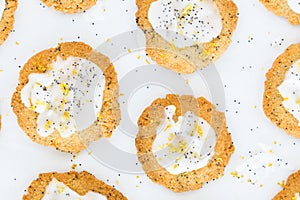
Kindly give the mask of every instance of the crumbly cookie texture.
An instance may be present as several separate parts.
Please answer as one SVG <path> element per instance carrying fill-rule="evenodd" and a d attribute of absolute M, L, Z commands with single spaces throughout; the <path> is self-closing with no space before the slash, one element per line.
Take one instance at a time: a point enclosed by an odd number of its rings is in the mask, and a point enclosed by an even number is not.
<path fill-rule="evenodd" d="M 5 3 L 6 3 L 4 12 L 3 13 L 1 17 L 0 24 L 0 44 L 1 46 L 6 39 L 7 39 L 13 28 L 14 23 L 15 19 L 14 18 L 14 14 L 16 10 L 18 5 L 18 1 L 16 0 L 6 0 Z"/>
<path fill-rule="evenodd" d="M 214 0 L 219 10 L 222 20 L 222 30 L 219 36 L 209 42 L 205 43 L 197 44 L 183 48 L 178 48 L 167 41 L 154 30 L 148 18 L 148 12 L 151 4 L 157 0 L 136 0 L 138 10 L 136 13 L 136 21 L 138 25 L 143 31 L 146 37 L 146 51 L 149 56 L 159 64 L 165 67 L 173 70 L 179 73 L 185 73 L 187 74 L 192 73 L 198 69 L 204 68 L 219 58 L 227 48 L 231 42 L 231 37 L 236 27 L 238 19 L 238 8 L 232 0 Z"/>
<path fill-rule="evenodd" d="M 300 14 L 294 12 L 290 7 L 287 0 L 260 0 L 261 3 L 270 11 L 276 14 L 276 15 L 285 17 L 289 22 L 290 24 L 295 25 L 300 24 Z"/>
<path fill-rule="evenodd" d="M 274 200 L 292 200 L 296 199 L 295 197 L 296 193 L 300 194 L 300 170 L 299 170 L 288 177 L 287 181 L 283 188 L 273 199 Z"/>
<path fill-rule="evenodd" d="M 67 0 L 42 0 L 42 2 L 46 4 L 48 7 L 52 7 L 53 6 L 55 10 L 67 13 L 76 13 L 82 11 L 84 11 L 93 6 L 96 4 L 97 0 L 71 0 L 73 1 Z"/>
<path fill-rule="evenodd" d="M 111 186 L 110 186 L 99 180 L 94 176 L 88 172 L 84 171 L 80 173 L 73 171 L 69 172 L 63 173 L 52 172 L 54 173 L 44 173 L 39 175 L 38 179 L 34 180 L 28 188 L 27 190 L 27 194 L 23 196 L 23 200 L 40 200 L 44 197 L 47 187 L 52 180 L 55 179 L 63 183 L 71 189 L 80 195 L 84 195 L 90 191 L 96 193 L 104 195 L 109 200 L 127 200 L 127 198 L 120 192 Z"/>
<path fill-rule="evenodd" d="M 300 42 L 299 44 L 295 44 L 288 47 L 285 52 L 278 57 L 273 64 L 272 68 L 268 71 L 266 75 L 265 88 L 263 100 L 263 108 L 266 115 L 272 122 L 289 134 L 297 138 L 300 138 L 300 128 L 298 124 L 298 120 L 287 110 L 285 108 L 282 103 L 285 100 L 278 90 L 278 87 L 283 83 L 286 74 L 294 62 L 300 59 Z"/>
<path fill-rule="evenodd" d="M 30 58 L 20 72 L 19 83 L 13 96 L 11 104 L 16 115 L 20 126 L 23 130 L 34 142 L 47 146 L 51 146 L 59 150 L 66 152 L 78 152 L 84 149 L 93 141 L 97 140 L 103 136 L 110 137 L 113 131 L 120 121 L 120 110 L 118 100 L 119 86 L 118 88 L 117 74 L 114 69 L 114 67 L 110 62 L 108 58 L 100 53 L 95 51 L 88 45 L 81 42 L 68 42 L 59 44 L 56 48 L 53 48 L 42 51 Z M 105 87 L 103 97 L 103 102 L 99 117 L 96 122 L 86 129 L 77 133 L 73 134 L 69 137 L 65 138 L 61 137 L 60 133 L 56 130 L 50 135 L 46 137 L 43 137 L 38 134 L 36 129 L 37 123 L 36 124 L 38 114 L 24 105 L 21 100 L 21 90 L 28 82 L 28 78 L 31 73 L 42 73 L 46 71 L 48 65 L 55 61 L 58 56 L 65 60 L 70 56 L 84 58 L 98 65 L 105 75 Z"/>
<path fill-rule="evenodd" d="M 224 113 L 218 112 L 212 104 L 204 98 L 195 98 L 192 96 L 167 95 L 165 99 L 157 99 L 147 108 L 143 112 L 138 121 L 139 131 L 136 138 L 136 145 L 138 158 L 141 163 L 144 170 L 149 178 L 154 182 L 162 185 L 175 192 L 184 192 L 201 188 L 203 184 L 218 178 L 223 175 L 224 170 L 229 161 L 231 155 L 234 151 L 234 147 L 231 136 L 226 127 L 226 121 Z M 177 121 L 178 117 L 189 111 L 202 118 L 208 122 L 214 130 L 217 138 L 214 150 L 214 155 L 205 167 L 195 170 L 174 175 L 169 172 L 162 166 L 157 161 L 152 151 L 152 145 L 156 137 L 156 130 L 164 116 L 164 108 L 170 105 L 174 105 L 176 108 L 176 112 L 174 116 L 174 120 Z"/>

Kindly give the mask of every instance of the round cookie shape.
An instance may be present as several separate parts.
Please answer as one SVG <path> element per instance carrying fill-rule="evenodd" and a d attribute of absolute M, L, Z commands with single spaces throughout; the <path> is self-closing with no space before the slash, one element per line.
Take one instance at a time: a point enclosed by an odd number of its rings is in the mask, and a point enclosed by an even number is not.
<path fill-rule="evenodd" d="M 42 0 L 42 2 L 46 4 L 48 7 L 52 7 L 53 6 L 55 10 L 67 13 L 75 13 L 79 12 L 84 11 L 93 6 L 96 4 L 97 0 L 71 0 L 73 1 L 67 0 Z"/>
<path fill-rule="evenodd" d="M 297 138 L 300 138 L 300 126 L 298 125 L 298 121 L 283 105 L 284 97 L 279 93 L 278 87 L 283 83 L 286 74 L 289 70 L 295 61 L 300 60 L 300 43 L 298 44 L 294 44 L 288 47 L 285 52 L 278 57 L 274 62 L 272 68 L 268 71 L 266 75 L 265 88 L 263 100 L 263 108 L 266 115 L 272 122 L 287 133 Z"/>
<path fill-rule="evenodd" d="M 92 192 L 104 195 L 108 200 L 127 200 L 127 198 L 120 192 L 114 188 L 97 179 L 96 177 L 89 173 L 85 171 L 79 173 L 74 171 L 70 171 L 72 172 L 60 173 L 55 172 L 49 173 L 44 173 L 40 174 L 38 178 L 31 183 L 27 190 L 27 194 L 23 196 L 23 200 L 42 200 L 46 192 L 47 187 L 53 179 L 63 183 L 71 189 L 80 195 L 84 195 L 88 193 L 88 192 Z"/>
<path fill-rule="evenodd" d="M 229 161 L 231 155 L 234 151 L 234 148 L 231 136 L 226 127 L 226 121 L 224 113 L 218 112 L 212 104 L 204 98 L 201 97 L 196 99 L 192 96 L 185 95 L 181 96 L 171 94 L 162 99 L 157 99 L 147 108 L 143 112 L 138 121 L 139 131 L 136 137 L 136 145 L 138 158 L 141 163 L 144 170 L 149 178 L 154 182 L 164 186 L 169 189 L 175 192 L 186 192 L 192 190 L 196 190 L 202 187 L 203 184 L 218 178 L 223 175 L 224 170 Z M 181 116 L 190 110 L 192 112 L 197 116 L 202 118 L 209 123 L 214 130 L 216 135 L 216 144 L 214 148 L 214 156 L 209 160 L 207 165 L 199 169 L 177 174 L 172 174 L 159 164 L 152 151 L 152 146 L 156 137 L 156 129 L 161 123 L 161 121 L 164 117 L 164 108 L 169 105 L 173 105 L 177 108 L 174 116 L 174 120 L 177 121 L 179 116 Z"/>
<path fill-rule="evenodd" d="M 260 0 L 261 3 L 270 11 L 279 16 L 283 16 L 284 17 L 288 20 L 290 24 L 295 25 L 300 24 L 300 14 L 293 11 L 289 5 L 288 2 L 288 0 Z"/>
<path fill-rule="evenodd" d="M 225 51 L 231 42 L 231 37 L 236 27 L 238 19 L 238 8 L 232 0 L 215 0 L 213 1 L 216 5 L 220 13 L 222 21 L 222 29 L 220 34 L 215 38 L 209 42 L 202 43 L 198 43 L 182 48 L 178 48 L 166 40 L 155 31 L 150 22 L 148 16 L 148 12 L 152 3 L 158 0 L 136 0 L 138 10 L 136 13 L 136 21 L 138 25 L 144 32 L 146 39 L 146 51 L 149 56 L 160 65 L 173 70 L 179 73 L 183 73 L 188 74 L 192 73 L 198 69 L 204 68 L 218 59 Z"/>
<path fill-rule="evenodd" d="M 283 188 L 273 199 L 274 200 L 280 200 L 289 199 L 293 200 L 296 199 L 296 194 L 300 195 L 300 170 L 294 173 L 289 176 L 286 183 Z"/>
<path fill-rule="evenodd" d="M 0 44 L 1 46 L 6 39 L 7 39 L 13 28 L 14 23 L 15 19 L 14 18 L 14 14 L 17 8 L 18 4 L 18 0 L 5 0 L 5 8 L 1 17 L 0 24 Z"/>
<path fill-rule="evenodd" d="M 19 125 L 22 129 L 30 138 L 34 142 L 47 146 L 51 146 L 59 150 L 66 152 L 78 152 L 86 148 L 91 142 L 99 139 L 104 136 L 109 138 L 120 121 L 120 110 L 118 100 L 119 88 L 116 74 L 114 67 L 110 62 L 109 58 L 100 53 L 95 51 L 87 44 L 80 42 L 66 42 L 60 44 L 55 48 L 51 48 L 38 53 L 29 59 L 20 72 L 19 83 L 13 95 L 11 103 L 13 110 L 17 117 Z M 29 81 L 29 75 L 33 73 L 39 73 L 41 74 L 47 71 L 47 66 L 56 60 L 58 56 L 65 60 L 69 57 L 77 57 L 85 59 L 97 65 L 102 71 L 105 78 L 105 85 L 103 93 L 101 109 L 96 121 L 87 128 L 81 131 L 79 131 L 66 138 L 62 137 L 58 130 L 55 129 L 53 133 L 46 137 L 39 135 L 37 131 L 37 123 L 38 113 L 25 106 L 21 99 L 21 92 L 24 87 Z"/>

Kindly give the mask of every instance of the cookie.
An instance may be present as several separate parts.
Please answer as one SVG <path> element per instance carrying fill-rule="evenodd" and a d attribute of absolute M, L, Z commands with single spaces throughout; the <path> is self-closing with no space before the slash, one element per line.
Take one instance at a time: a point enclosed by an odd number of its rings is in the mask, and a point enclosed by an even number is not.
<path fill-rule="evenodd" d="M 74 171 L 70 171 L 72 172 L 60 173 L 55 172 L 51 173 L 43 173 L 39 175 L 38 179 L 34 180 L 28 188 L 27 193 L 23 196 L 23 200 L 41 200 L 46 195 L 47 187 L 54 178 L 65 185 L 73 191 L 82 196 L 86 195 L 89 192 L 100 194 L 104 196 L 109 200 L 127 200 L 127 198 L 120 192 L 114 188 L 97 179 L 96 177 L 89 173 L 85 171 L 79 173 Z M 64 193 L 65 188 L 62 188 L 62 192 Z"/>
<path fill-rule="evenodd" d="M 201 188 L 203 184 L 218 178 L 223 175 L 224 170 L 229 161 L 231 155 L 234 151 L 234 147 L 231 136 L 226 127 L 226 121 L 224 113 L 216 111 L 215 106 L 205 99 L 201 97 L 196 99 L 192 96 L 180 96 L 171 94 L 166 96 L 166 98 L 156 100 L 147 108 L 143 112 L 138 121 L 139 131 L 136 137 L 135 143 L 136 145 L 138 158 L 144 170 L 149 178 L 154 182 L 164 186 L 169 189 L 175 192 L 184 192 Z M 152 146 L 157 135 L 156 131 L 164 117 L 164 108 L 173 104 L 176 108 L 174 119 L 176 122 L 180 116 L 182 116 L 189 111 L 202 118 L 213 128 L 216 136 L 216 143 L 214 149 L 214 154 L 205 166 L 198 169 L 177 174 L 172 174 L 159 164 L 152 150 Z"/>
<path fill-rule="evenodd" d="M 297 195 L 299 199 L 300 197 L 300 170 L 299 170 L 288 177 L 287 181 L 283 188 L 273 199 L 274 200 L 297 200 Z"/>
<path fill-rule="evenodd" d="M 138 25 L 144 32 L 146 39 L 146 51 L 149 56 L 160 65 L 173 70 L 179 73 L 185 73 L 187 74 L 192 73 L 198 69 L 204 68 L 218 59 L 225 51 L 231 42 L 231 37 L 236 27 L 238 19 L 238 8 L 232 0 L 217 0 L 213 1 L 216 5 L 220 13 L 222 28 L 220 34 L 209 42 L 202 43 L 198 43 L 182 48 L 178 48 L 166 40 L 155 31 L 148 18 L 148 12 L 152 3 L 157 0 L 136 0 L 138 10 L 136 13 L 136 21 Z"/>
<path fill-rule="evenodd" d="M 48 7 L 52 7 L 53 6 L 55 10 L 67 13 L 75 13 L 84 11 L 93 6 L 96 4 L 97 0 L 71 0 L 73 1 L 67 0 L 42 0 L 42 2 L 46 4 Z"/>
<path fill-rule="evenodd" d="M 118 88 L 117 73 L 107 57 L 100 53 L 95 51 L 88 45 L 81 42 L 68 42 L 59 44 L 56 48 L 51 48 L 38 53 L 29 59 L 20 72 L 19 83 L 13 95 L 11 103 L 14 112 L 18 119 L 18 124 L 27 135 L 35 142 L 47 146 L 51 146 L 59 150 L 66 152 L 78 152 L 84 149 L 93 141 L 97 140 L 103 136 L 110 137 L 113 131 L 119 123 L 120 119 L 120 110 L 118 100 Z M 99 110 L 99 114 L 97 117 L 95 122 L 83 130 L 77 131 L 68 137 L 63 137 L 56 128 L 49 136 L 42 136 L 38 133 L 37 128 L 38 113 L 28 107 L 22 102 L 21 95 L 21 91 L 29 81 L 29 76 L 34 73 L 42 74 L 47 72 L 50 68 L 50 64 L 51 64 L 59 59 L 66 60 L 70 57 L 83 58 L 97 65 L 102 71 L 105 78 L 102 100 L 102 106 Z M 45 128 L 49 121 L 48 119 L 45 124 Z"/>
<path fill-rule="evenodd" d="M 283 103 L 286 99 L 280 94 L 278 87 L 281 86 L 285 79 L 286 75 L 292 66 L 294 62 L 300 59 L 300 44 L 293 44 L 287 48 L 285 52 L 278 57 L 274 62 L 272 68 L 268 71 L 266 75 L 265 88 L 263 100 L 263 108 L 266 115 L 272 122 L 287 133 L 297 138 L 300 138 L 300 126 L 298 125 L 299 121 L 284 107 Z"/>
<path fill-rule="evenodd" d="M 7 39 L 13 28 L 14 22 L 14 14 L 16 10 L 18 5 L 18 1 L 16 0 L 5 0 L 5 9 L 1 17 L 0 24 L 0 44 L 1 46 L 6 39 Z"/>
<path fill-rule="evenodd" d="M 260 0 L 261 3 L 270 11 L 279 16 L 283 16 L 284 17 L 288 20 L 290 24 L 295 25 L 300 24 L 300 14 L 293 11 L 289 5 L 288 2 L 288 0 Z"/>

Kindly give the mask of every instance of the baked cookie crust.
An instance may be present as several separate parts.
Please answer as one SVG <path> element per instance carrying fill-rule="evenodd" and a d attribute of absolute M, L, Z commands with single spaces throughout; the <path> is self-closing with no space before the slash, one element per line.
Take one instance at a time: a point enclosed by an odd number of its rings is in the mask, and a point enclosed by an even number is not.
<path fill-rule="evenodd" d="M 119 85 L 118 87 L 117 74 L 113 66 L 107 57 L 100 53 L 93 51 L 92 47 L 82 42 L 68 42 L 59 44 L 56 48 L 52 48 L 42 51 L 30 58 L 20 72 L 19 83 L 14 94 L 13 95 L 11 104 L 18 119 L 18 123 L 22 130 L 35 142 L 47 146 L 51 146 L 59 150 L 66 152 L 78 152 L 84 149 L 93 141 L 97 140 L 103 136 L 110 137 L 113 131 L 119 123 L 120 119 L 120 110 L 118 101 Z M 43 137 L 38 134 L 36 128 L 36 123 L 38 114 L 24 105 L 21 100 L 21 92 L 23 88 L 28 82 L 28 76 L 32 73 L 43 73 L 47 70 L 47 66 L 56 60 L 57 56 L 59 56 L 64 60 L 71 56 L 83 58 L 88 60 L 98 65 L 104 73 L 105 79 L 105 86 L 103 98 L 103 102 L 99 117 L 91 126 L 84 130 L 74 134 L 66 138 L 61 137 L 60 133 L 56 130 L 50 135 L 46 137 Z"/>
<path fill-rule="evenodd" d="M 278 87 L 283 83 L 286 74 L 295 61 L 300 60 L 300 43 L 298 44 L 294 44 L 288 47 L 285 52 L 278 57 L 274 62 L 272 68 L 268 71 L 266 75 L 265 88 L 263 100 L 263 108 L 266 115 L 272 122 L 287 133 L 297 138 L 300 138 L 300 128 L 298 124 L 298 120 L 284 107 L 282 103 L 284 100 L 283 96 L 279 93 Z"/>
<path fill-rule="evenodd" d="M 287 0 L 260 0 L 261 3 L 270 11 L 279 16 L 285 17 L 288 20 L 290 24 L 295 25 L 300 24 L 300 14 L 294 12 L 290 7 Z"/>
<path fill-rule="evenodd" d="M 295 196 L 295 193 L 300 193 L 300 170 L 294 173 L 289 176 L 286 183 L 283 188 L 273 199 L 274 200 L 293 200 Z"/>
<path fill-rule="evenodd" d="M 14 18 L 14 14 L 16 10 L 18 5 L 18 1 L 16 0 L 5 0 L 5 9 L 1 17 L 0 24 L 0 45 L 2 45 L 6 39 L 7 39 L 13 28 L 14 23 L 15 19 Z"/>
<path fill-rule="evenodd" d="M 169 189 L 175 192 L 186 192 L 192 190 L 196 190 L 202 187 L 203 184 L 218 178 L 223 175 L 224 170 L 229 161 L 231 155 L 234 151 L 234 148 L 231 136 L 226 127 L 226 121 L 224 113 L 218 112 L 214 106 L 204 98 L 201 97 L 196 99 L 192 96 L 180 96 L 171 94 L 166 96 L 166 98 L 156 100 L 147 108 L 143 112 L 138 121 L 139 131 L 136 137 L 136 145 L 138 158 L 144 170 L 149 178 L 154 182 L 164 186 Z M 196 115 L 203 118 L 205 120 L 211 125 L 215 132 L 216 136 L 216 144 L 214 150 L 214 155 L 206 166 L 190 172 L 186 172 L 174 175 L 167 171 L 164 167 L 159 164 L 152 151 L 152 145 L 156 137 L 156 128 L 160 125 L 161 121 L 164 117 L 164 108 L 170 105 L 174 105 L 176 108 L 176 112 L 173 118 L 176 122 L 179 116 L 184 115 L 187 111 L 191 111 Z"/>
<path fill-rule="evenodd" d="M 71 0 L 73 1 L 67 0 L 43 0 L 41 1 L 49 7 L 51 7 L 53 6 L 55 10 L 67 13 L 75 13 L 84 11 L 93 6 L 96 4 L 97 0 Z"/>
<path fill-rule="evenodd" d="M 61 182 L 80 195 L 84 195 L 90 191 L 96 193 L 104 195 L 109 200 L 128 200 L 121 192 L 99 180 L 94 176 L 88 172 L 84 171 L 80 173 L 73 171 L 70 172 L 62 173 L 52 172 L 54 173 L 46 173 L 40 174 L 38 178 L 31 183 L 27 190 L 27 194 L 23 196 L 23 200 L 41 200 L 44 196 L 47 187 L 52 180 L 55 179 Z"/>
<path fill-rule="evenodd" d="M 183 73 L 188 74 L 192 73 L 198 69 L 204 68 L 218 59 L 225 51 L 231 42 L 231 37 L 236 27 L 238 19 L 238 10 L 236 4 L 231 0 L 214 0 L 220 13 L 222 20 L 222 31 L 216 38 L 209 42 L 205 43 L 197 44 L 183 48 L 178 48 L 167 41 L 154 30 L 148 18 L 148 11 L 151 4 L 158 0 L 136 0 L 138 10 L 136 13 L 136 21 L 138 25 L 144 32 L 146 39 L 146 51 L 149 56 L 160 65 L 173 70 L 179 73 Z"/>

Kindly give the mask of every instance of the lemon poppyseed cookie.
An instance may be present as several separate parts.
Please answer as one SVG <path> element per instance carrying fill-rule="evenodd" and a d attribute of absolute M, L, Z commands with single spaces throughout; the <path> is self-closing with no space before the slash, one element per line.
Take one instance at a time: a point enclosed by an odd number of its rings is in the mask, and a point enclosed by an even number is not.
<path fill-rule="evenodd" d="M 300 198 L 300 170 L 299 170 L 288 177 L 287 181 L 283 188 L 273 199 L 274 200 L 299 200 Z"/>
<path fill-rule="evenodd" d="M 191 73 L 198 69 L 204 68 L 219 58 L 222 53 L 224 52 L 231 42 L 231 36 L 236 27 L 238 19 L 237 15 L 238 11 L 237 7 L 232 0 L 205 0 L 201 1 L 197 0 L 135 0 L 138 7 L 136 15 L 136 22 L 146 35 L 146 51 L 149 56 L 159 64 L 165 67 L 173 70 L 179 73 Z"/>
<path fill-rule="evenodd" d="M 290 24 L 295 25 L 300 24 L 300 0 L 260 0 L 267 9 L 272 12 L 279 16 L 282 16 L 286 18 L 290 23 Z"/>
<path fill-rule="evenodd" d="M 263 100 L 263 108 L 266 115 L 272 122 L 289 134 L 297 138 L 300 138 L 300 101 L 299 97 L 300 93 L 300 81 L 299 77 L 300 73 L 300 43 L 289 46 L 288 49 L 275 60 L 271 69 L 266 74 L 265 88 Z"/>
<path fill-rule="evenodd" d="M 52 7 L 53 6 L 55 10 L 60 11 L 67 13 L 76 13 L 82 11 L 84 11 L 93 6 L 96 4 L 97 0 L 71 0 L 73 1 L 67 0 L 42 0 L 42 2 L 46 4 L 48 7 Z"/>
<path fill-rule="evenodd" d="M 0 23 L 0 45 L 7 39 L 9 35 L 13 28 L 14 20 L 14 14 L 17 8 L 18 2 L 17 0 L 1 0 L 0 5 L 0 14 L 1 18 Z"/>
<path fill-rule="evenodd" d="M 72 199 L 91 200 L 95 199 L 100 200 L 108 199 L 106 200 L 128 200 L 121 192 L 99 180 L 94 176 L 88 172 L 84 171 L 80 173 L 73 171 L 65 173 L 59 173 L 55 172 L 51 173 L 44 173 L 39 175 L 38 179 L 34 180 L 28 188 L 27 190 L 27 194 L 23 196 L 23 200 L 45 200 Z"/>
<path fill-rule="evenodd" d="M 231 155 L 234 151 L 234 148 L 231 136 L 226 127 L 226 121 L 224 113 L 218 112 L 212 104 L 204 98 L 195 98 L 192 96 L 186 96 L 168 95 L 163 99 L 157 99 L 147 108 L 143 112 L 138 121 L 139 131 L 136 137 L 136 145 L 138 158 L 141 163 L 144 170 L 149 178 L 154 182 L 162 185 L 175 192 L 184 192 L 201 188 L 203 184 L 218 178 L 223 175 L 224 170 L 229 161 Z"/>
<path fill-rule="evenodd" d="M 19 83 L 13 96 L 12 101 L 13 112 L 17 115 L 19 125 L 23 130 L 33 141 L 43 145 L 55 147 L 59 150 L 69 152 L 77 152 L 86 148 L 91 142 L 104 136 L 109 138 L 120 120 L 120 110 L 118 100 L 118 88 L 117 75 L 113 66 L 107 57 L 100 53 L 93 50 L 89 45 L 79 42 L 68 42 L 59 44 L 57 47 L 42 51 L 30 58 L 20 72 Z"/>

